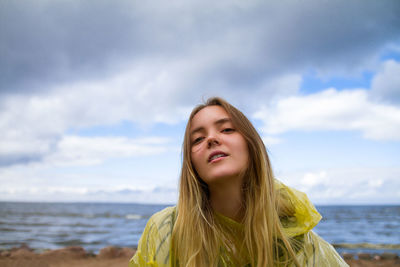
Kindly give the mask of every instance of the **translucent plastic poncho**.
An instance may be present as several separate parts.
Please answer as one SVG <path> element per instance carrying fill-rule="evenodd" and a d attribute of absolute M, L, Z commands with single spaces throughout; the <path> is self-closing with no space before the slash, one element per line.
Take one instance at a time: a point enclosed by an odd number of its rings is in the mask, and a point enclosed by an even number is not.
<path fill-rule="evenodd" d="M 277 190 L 283 190 L 285 194 L 289 197 L 295 208 L 294 219 L 289 223 L 282 222 L 286 235 L 292 237 L 303 236 L 304 247 L 297 252 L 296 256 L 299 263 L 303 266 L 311 266 L 315 267 L 326 266 L 348 266 L 332 246 L 311 230 L 322 219 L 320 215 L 304 193 L 288 187 L 278 181 L 275 184 Z M 176 266 L 171 249 L 171 236 L 174 223 L 176 216 L 176 207 L 169 207 L 151 216 L 145 228 L 139 243 L 136 253 L 130 261 L 129 267 L 144 266 L 165 267 Z M 244 226 L 229 218 L 219 214 L 218 218 L 225 226 L 233 228 L 240 228 Z M 229 255 L 228 261 L 224 260 L 219 262 L 220 267 L 234 266 L 233 261 L 229 262 Z"/>

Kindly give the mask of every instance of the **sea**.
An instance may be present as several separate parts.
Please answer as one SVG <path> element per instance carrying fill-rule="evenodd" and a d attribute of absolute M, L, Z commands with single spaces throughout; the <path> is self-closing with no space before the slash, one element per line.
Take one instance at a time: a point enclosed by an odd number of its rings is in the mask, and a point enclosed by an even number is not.
<path fill-rule="evenodd" d="M 135 248 L 148 219 L 151 215 L 168 205 L 129 204 L 105 203 L 40 203 L 0 202 L 0 250 L 8 249 L 25 244 L 39 252 L 49 249 L 56 249 L 68 246 L 80 246 L 93 253 L 98 253 L 100 249 L 107 246 L 128 247 Z M 316 206 L 323 217 L 321 221 L 313 230 L 334 246 L 339 253 L 345 252 L 354 253 L 363 252 L 372 253 L 393 252 L 400 256 L 400 205 L 390 206 Z"/>

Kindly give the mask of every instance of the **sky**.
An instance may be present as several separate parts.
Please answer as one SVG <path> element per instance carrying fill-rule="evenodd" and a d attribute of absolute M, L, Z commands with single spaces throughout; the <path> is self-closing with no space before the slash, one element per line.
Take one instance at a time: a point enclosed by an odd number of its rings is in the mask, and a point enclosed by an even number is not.
<path fill-rule="evenodd" d="M 400 15 L 400 2 L 396 0 L 314 1 L 310 0 L 250 1 L 157 1 L 103 0 L 95 1 L 1 0 L 0 5 L 0 201 L 99 202 L 176 203 L 181 161 L 181 149 L 186 122 L 192 108 L 212 96 L 223 97 L 243 112 L 254 124 L 267 146 L 275 177 L 288 185 L 305 192 L 315 204 L 400 204 Z"/>

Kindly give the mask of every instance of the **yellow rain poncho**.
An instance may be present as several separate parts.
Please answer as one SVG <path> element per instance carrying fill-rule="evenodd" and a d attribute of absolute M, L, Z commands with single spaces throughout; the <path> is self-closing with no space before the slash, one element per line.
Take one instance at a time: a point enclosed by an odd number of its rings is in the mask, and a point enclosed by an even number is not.
<path fill-rule="evenodd" d="M 289 237 L 294 237 L 304 235 L 304 248 L 297 252 L 297 258 L 302 266 L 324 267 L 329 266 L 348 266 L 331 245 L 324 240 L 311 230 L 320 221 L 321 216 L 305 194 L 288 187 L 277 181 L 276 182 L 276 189 L 282 191 L 289 197 L 295 208 L 294 220 L 290 220 L 290 222 L 282 222 L 284 230 Z M 151 216 L 140 239 L 137 251 L 129 263 L 129 267 L 143 266 L 166 267 L 173 266 L 174 259 L 172 259 L 171 242 L 171 236 L 174 223 L 176 216 L 176 207 L 169 207 Z M 243 225 L 220 214 L 217 214 L 219 221 L 228 227 L 241 229 Z M 220 266 L 235 266 L 231 263 L 226 263 L 225 260 L 220 262 Z"/>

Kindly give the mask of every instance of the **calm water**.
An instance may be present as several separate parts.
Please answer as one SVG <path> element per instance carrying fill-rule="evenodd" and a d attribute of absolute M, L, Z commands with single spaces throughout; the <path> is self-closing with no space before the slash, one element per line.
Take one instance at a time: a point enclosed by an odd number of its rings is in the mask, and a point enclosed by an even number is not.
<path fill-rule="evenodd" d="M 10 248 L 25 243 L 36 250 L 47 249 L 54 249 L 74 245 L 83 246 L 87 251 L 97 252 L 102 248 L 110 245 L 128 247 L 136 247 L 142 231 L 148 219 L 153 213 L 166 207 L 165 205 L 121 204 L 59 203 L 16 203 L 0 202 L 0 249 Z M 400 206 L 319 206 L 318 209 L 324 218 L 314 230 L 326 240 L 333 244 L 339 244 L 338 251 L 376 251 L 375 245 L 383 244 L 386 248 L 379 250 L 392 251 L 400 254 Z M 345 248 L 347 244 L 356 244 L 355 248 Z M 386 247 L 388 245 L 396 245 L 395 249 Z M 361 244 L 366 243 L 370 245 Z"/>

